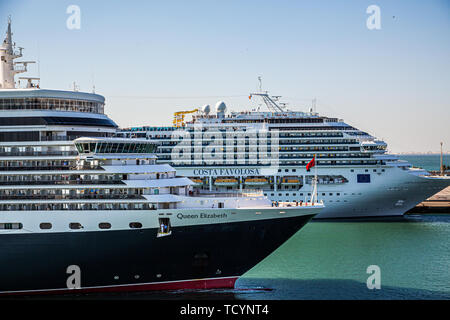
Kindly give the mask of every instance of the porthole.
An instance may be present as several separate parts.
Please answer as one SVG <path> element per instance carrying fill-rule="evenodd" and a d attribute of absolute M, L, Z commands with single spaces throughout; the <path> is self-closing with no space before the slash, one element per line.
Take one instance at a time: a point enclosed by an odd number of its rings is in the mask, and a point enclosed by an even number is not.
<path fill-rule="evenodd" d="M 103 223 L 99 223 L 99 228 L 102 229 L 109 229 L 111 228 L 111 224 L 106 222 L 101 222 Z"/>
<path fill-rule="evenodd" d="M 81 224 L 79 223 L 72 222 L 74 223 L 70 223 L 69 226 L 70 229 L 79 229 L 83 228 Z"/>
<path fill-rule="evenodd" d="M 135 228 L 139 229 L 137 228 L 142 228 L 142 224 L 138 222 L 131 222 L 129 225 L 130 228 Z"/>
<path fill-rule="evenodd" d="M 52 228 L 52 224 L 50 223 L 40 223 L 40 229 L 50 229 Z"/>

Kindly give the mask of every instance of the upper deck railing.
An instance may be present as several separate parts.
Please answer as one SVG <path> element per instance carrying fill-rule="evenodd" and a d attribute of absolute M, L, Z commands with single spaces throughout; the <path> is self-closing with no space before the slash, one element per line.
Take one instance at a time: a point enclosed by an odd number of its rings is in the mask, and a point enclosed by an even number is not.
<path fill-rule="evenodd" d="M 218 198 L 227 197 L 260 197 L 264 196 L 263 191 L 258 189 L 246 189 L 242 191 L 234 191 L 230 190 L 222 191 L 217 191 L 199 190 L 195 190 L 192 195 L 198 197 L 214 197 Z"/>

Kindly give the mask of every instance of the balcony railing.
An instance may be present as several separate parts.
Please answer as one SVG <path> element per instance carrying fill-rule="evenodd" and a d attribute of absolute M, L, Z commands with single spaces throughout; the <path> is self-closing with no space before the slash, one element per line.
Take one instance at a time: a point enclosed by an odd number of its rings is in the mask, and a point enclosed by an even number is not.
<path fill-rule="evenodd" d="M 120 199 L 125 200 L 132 200 L 143 199 L 143 200 L 147 199 L 140 195 L 132 195 L 124 194 L 116 195 L 112 194 L 106 195 L 76 195 L 68 196 L 70 195 L 65 196 L 61 195 L 42 195 L 38 194 L 36 195 L 0 195 L 0 200 L 95 200 L 116 200 Z"/>
<path fill-rule="evenodd" d="M 201 190 L 197 190 L 189 194 L 196 197 L 215 197 L 219 198 L 224 197 L 241 197 L 239 198 L 248 197 L 259 197 L 263 196 L 263 191 L 258 189 L 252 190 L 254 189 L 246 189 L 242 191 L 225 190 L 227 191 L 215 191 Z"/>
<path fill-rule="evenodd" d="M 78 166 L 76 167 L 69 165 L 65 166 L 6 166 L 0 167 L 0 171 L 33 171 L 43 170 L 49 171 L 68 170 L 66 171 L 73 170 L 73 171 L 80 170 L 100 170 L 104 169 L 100 166 Z M 57 174 L 57 172 L 54 173 Z"/>
<path fill-rule="evenodd" d="M 0 152 L 0 157 L 7 156 L 77 156 L 79 152 L 73 151 L 63 151 L 57 152 L 59 151 L 45 152 L 31 152 L 28 151 L 24 152 Z"/>
<path fill-rule="evenodd" d="M 58 180 L 52 181 L 44 180 L 42 181 L 0 181 L 0 185 L 19 185 L 23 186 L 44 185 L 65 185 L 69 186 L 74 185 L 110 185 L 117 184 L 126 185 L 122 180 L 78 180 L 80 181 L 74 180 Z"/>

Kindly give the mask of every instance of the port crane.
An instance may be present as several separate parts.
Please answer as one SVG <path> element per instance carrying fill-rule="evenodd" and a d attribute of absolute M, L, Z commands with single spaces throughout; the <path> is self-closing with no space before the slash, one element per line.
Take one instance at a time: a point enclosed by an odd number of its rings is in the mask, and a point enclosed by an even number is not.
<path fill-rule="evenodd" d="M 173 126 L 176 127 L 184 127 L 185 125 L 184 119 L 187 114 L 195 113 L 199 111 L 199 109 L 193 109 L 195 110 L 185 111 L 174 112 Z"/>

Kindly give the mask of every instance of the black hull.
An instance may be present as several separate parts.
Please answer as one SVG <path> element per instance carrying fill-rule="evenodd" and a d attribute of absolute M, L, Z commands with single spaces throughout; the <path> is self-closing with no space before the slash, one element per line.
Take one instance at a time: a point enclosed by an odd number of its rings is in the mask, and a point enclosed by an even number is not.
<path fill-rule="evenodd" d="M 81 289 L 107 289 L 132 287 L 140 284 L 163 283 L 195 279 L 219 279 L 237 277 L 243 274 L 265 258 L 306 224 L 312 217 L 312 215 L 298 217 L 183 227 L 174 227 L 171 235 L 157 238 L 157 229 L 152 229 L 117 231 L 24 234 L 0 234 L 0 293 L 43 291 L 67 289 L 66 281 L 70 274 L 65 273 L 69 265 L 79 265 L 81 272 Z"/>

